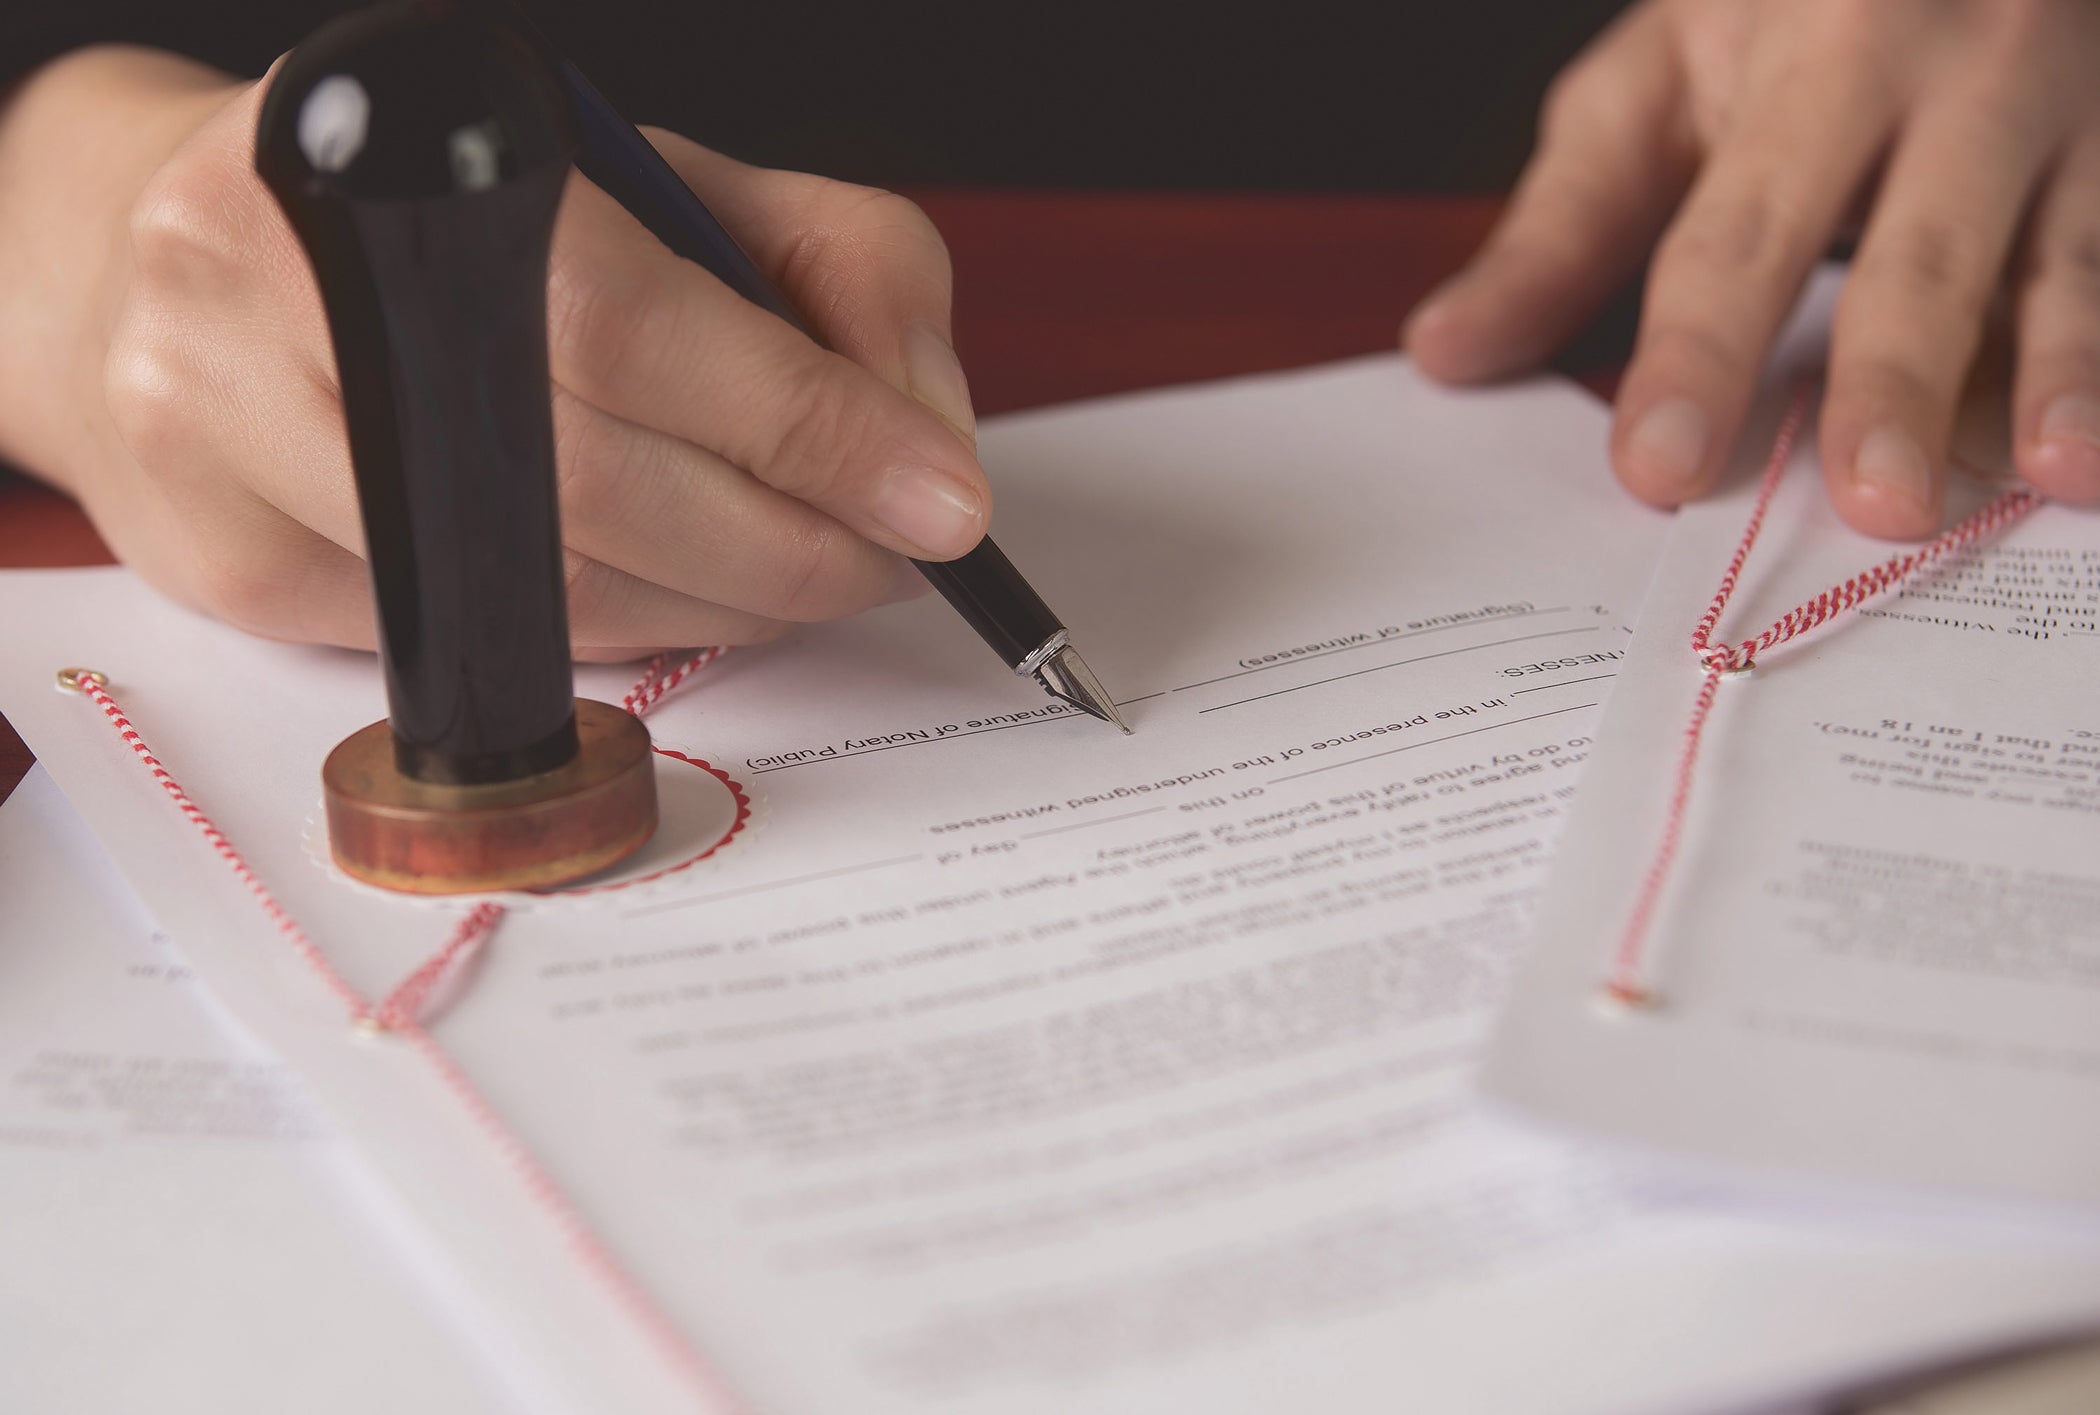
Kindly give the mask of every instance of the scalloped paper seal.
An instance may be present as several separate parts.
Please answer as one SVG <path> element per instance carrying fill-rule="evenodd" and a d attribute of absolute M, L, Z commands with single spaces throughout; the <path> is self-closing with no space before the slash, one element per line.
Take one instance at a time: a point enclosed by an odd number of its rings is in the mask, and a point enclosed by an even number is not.
<path fill-rule="evenodd" d="M 563 888 L 541 892 L 505 892 L 486 895 L 419 896 L 382 890 L 346 875 L 334 863 L 328 844 L 324 812 L 318 804 L 305 821 L 304 842 L 309 858 L 341 885 L 389 899 L 452 909 L 478 899 L 490 899 L 519 910 L 601 905 L 611 896 L 637 897 L 650 894 L 716 857 L 749 829 L 755 812 L 745 786 L 705 759 L 658 745 L 654 749 L 659 816 L 658 829 L 643 848 L 610 869 Z"/>

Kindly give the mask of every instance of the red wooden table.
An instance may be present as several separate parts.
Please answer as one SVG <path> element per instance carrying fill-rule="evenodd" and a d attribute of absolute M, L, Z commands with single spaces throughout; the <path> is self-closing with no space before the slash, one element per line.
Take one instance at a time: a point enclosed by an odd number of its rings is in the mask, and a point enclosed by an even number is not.
<path fill-rule="evenodd" d="M 953 255 L 957 286 L 957 336 L 981 415 L 1190 380 L 1295 366 L 1390 348 L 1403 313 L 1477 244 L 1497 206 L 1485 198 L 914 191 L 944 233 Z M 0 473 L 0 567 L 108 564 L 109 552 L 74 505 L 34 484 Z M 12 791 L 33 759 L 19 737 L 0 719 L 0 800 Z"/>

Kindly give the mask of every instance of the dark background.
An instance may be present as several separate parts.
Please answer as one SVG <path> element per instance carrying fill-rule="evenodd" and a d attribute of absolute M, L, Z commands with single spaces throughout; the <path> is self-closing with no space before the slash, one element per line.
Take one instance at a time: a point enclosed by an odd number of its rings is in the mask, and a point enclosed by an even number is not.
<path fill-rule="evenodd" d="M 1530 143 L 1540 93 L 1552 75 L 1626 0 L 1309 0 L 1258 7 L 1151 0 L 933 0 L 929 3 L 826 3 L 822 0 L 599 0 L 525 0 L 544 28 L 632 119 L 671 127 L 744 159 L 881 184 L 1372 191 L 1486 191 L 1507 186 Z M 96 39 L 126 39 L 175 49 L 249 76 L 346 5 L 289 0 L 263 5 L 215 0 L 0 0 L 19 13 L 0 22 L 6 70 Z"/>

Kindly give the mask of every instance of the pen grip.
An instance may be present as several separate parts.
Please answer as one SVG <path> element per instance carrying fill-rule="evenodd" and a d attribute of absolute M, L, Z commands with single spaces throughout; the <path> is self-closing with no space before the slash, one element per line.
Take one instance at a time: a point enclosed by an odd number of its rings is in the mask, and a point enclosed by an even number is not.
<path fill-rule="evenodd" d="M 969 625 L 1013 669 L 1064 627 L 999 548 L 987 537 L 966 555 L 949 562 L 913 561 L 914 565 Z"/>
<path fill-rule="evenodd" d="M 510 0 L 463 0 L 483 11 L 499 14 L 544 58 L 567 92 L 580 129 L 579 170 L 630 213 L 668 249 L 708 271 L 749 302 L 775 315 L 823 346 L 823 340 L 656 149 Z M 1009 667 L 1015 667 L 1063 627 L 989 537 L 967 554 L 952 562 L 912 562 Z"/>

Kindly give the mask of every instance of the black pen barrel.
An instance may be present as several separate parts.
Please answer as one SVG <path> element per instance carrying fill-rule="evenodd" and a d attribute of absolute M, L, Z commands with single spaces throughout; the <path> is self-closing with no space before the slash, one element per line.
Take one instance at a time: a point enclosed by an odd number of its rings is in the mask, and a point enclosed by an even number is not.
<path fill-rule="evenodd" d="M 955 610 L 1011 668 L 1016 668 L 1064 627 L 999 548 L 987 537 L 966 555 L 949 562 L 916 561 L 912 562 Z"/>

